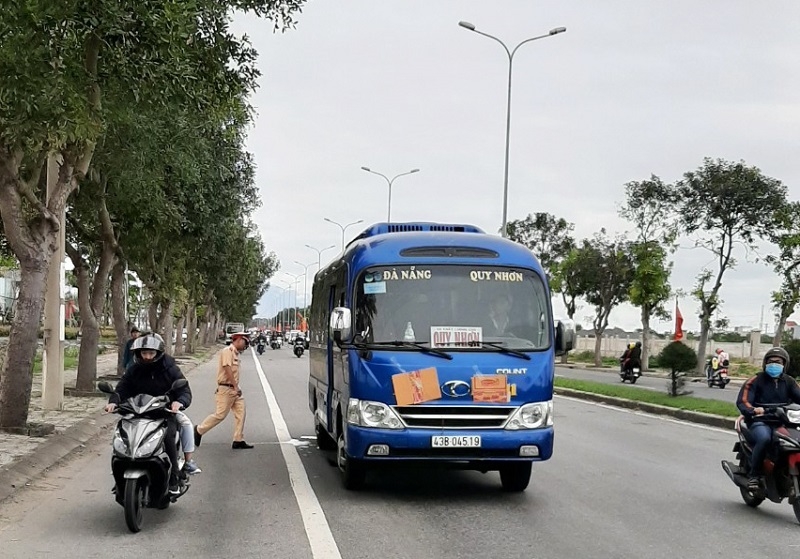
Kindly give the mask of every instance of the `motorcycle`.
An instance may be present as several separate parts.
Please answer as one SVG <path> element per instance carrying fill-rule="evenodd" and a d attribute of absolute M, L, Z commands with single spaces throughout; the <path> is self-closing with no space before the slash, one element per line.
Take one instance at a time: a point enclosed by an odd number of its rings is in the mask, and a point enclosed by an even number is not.
<path fill-rule="evenodd" d="M 294 351 L 295 356 L 299 358 L 303 355 L 304 349 L 304 340 L 299 337 L 295 339 L 293 353 Z"/>
<path fill-rule="evenodd" d="M 281 338 L 273 338 L 271 341 L 271 348 L 274 350 L 280 349 L 282 346 L 282 342 Z"/>
<path fill-rule="evenodd" d="M 719 363 L 716 358 L 712 358 L 707 364 L 706 370 L 708 387 L 718 386 L 722 389 L 724 389 L 730 381 L 729 372 L 728 373 L 729 363 L 727 359 Z"/>
<path fill-rule="evenodd" d="M 620 372 L 621 382 L 629 381 L 634 385 L 641 375 L 641 370 L 640 365 L 637 361 L 629 359 L 627 361 L 621 357 L 620 362 Z"/>
<path fill-rule="evenodd" d="M 190 484 L 183 470 L 185 460 L 177 429 L 175 435 L 177 448 L 178 464 L 172 465 L 165 449 L 165 434 L 167 430 L 167 420 L 173 415 L 169 408 L 171 400 L 170 394 L 188 385 L 186 378 L 175 381 L 167 394 L 160 396 L 141 394 L 130 398 L 118 405 L 114 413 L 121 415 L 114 433 L 111 465 L 115 483 L 114 492 L 116 500 L 123 507 L 126 524 L 130 531 L 135 533 L 141 530 L 143 517 L 142 508 L 165 509 L 188 491 Z M 179 494 L 169 494 L 169 479 L 173 466 L 179 470 Z M 100 382 L 97 387 L 100 391 L 110 394 L 115 392 L 108 382 Z"/>
<path fill-rule="evenodd" d="M 258 340 L 256 348 L 259 355 L 262 355 L 265 349 L 265 344 L 263 340 Z"/>
<path fill-rule="evenodd" d="M 736 429 L 739 439 L 733 447 L 738 463 L 722 460 L 721 464 L 724 471 L 739 489 L 743 502 L 754 509 L 767 499 L 779 504 L 785 498 L 792 506 L 796 518 L 800 523 L 800 406 L 778 405 L 761 405 L 766 413 L 759 419 L 774 426 L 773 440 L 763 464 L 764 481 L 757 490 L 751 490 L 748 486 L 748 468 L 752 453 L 752 446 L 748 439 L 748 428 L 742 416 L 736 420 Z"/>

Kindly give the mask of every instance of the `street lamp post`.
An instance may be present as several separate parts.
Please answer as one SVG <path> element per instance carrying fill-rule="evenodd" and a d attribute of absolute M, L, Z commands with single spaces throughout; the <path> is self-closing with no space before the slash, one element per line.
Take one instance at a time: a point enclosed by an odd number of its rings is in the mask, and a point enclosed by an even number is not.
<path fill-rule="evenodd" d="M 333 245 L 326 247 L 322 249 L 317 249 L 317 248 L 307 244 L 304 246 L 317 252 L 318 256 L 318 270 L 321 269 L 321 253 L 331 249 L 335 249 L 335 245 Z"/>
<path fill-rule="evenodd" d="M 501 44 L 507 53 L 509 62 L 508 73 L 507 108 L 505 153 L 504 176 L 503 211 L 502 226 L 502 237 L 507 237 L 507 222 L 508 188 L 509 154 L 510 138 L 511 104 L 512 69 L 513 57 L 517 50 L 524 44 L 540 39 L 556 35 L 565 32 L 567 28 L 561 27 L 551 29 L 547 34 L 530 38 L 523 41 L 516 46 L 513 50 L 509 50 L 505 43 L 496 37 L 477 30 L 474 25 L 468 22 L 462 21 L 458 25 L 468 30 L 492 39 Z"/>
<path fill-rule="evenodd" d="M 343 226 L 341 224 L 326 217 L 327 218 L 322 218 L 326 221 L 336 225 L 341 228 L 342 232 L 342 250 L 344 253 L 345 241 L 345 230 L 351 226 L 358 224 L 363 222 L 363 220 L 359 220 L 348 224 Z"/>
<path fill-rule="evenodd" d="M 407 172 L 401 173 L 390 179 L 387 176 L 372 170 L 368 167 L 362 166 L 361 169 L 367 172 L 383 177 L 387 182 L 389 186 L 388 207 L 388 211 L 387 222 L 391 223 L 391 207 L 392 185 L 394 181 L 401 176 L 403 176 L 419 172 L 419 169 L 413 169 Z"/>
<path fill-rule="evenodd" d="M 294 261 L 295 263 L 304 268 L 304 273 L 303 275 L 305 279 L 304 284 L 304 296 L 303 300 L 304 304 L 304 309 L 308 309 L 308 301 L 307 294 L 308 296 L 307 288 L 308 272 L 308 268 L 314 264 L 313 262 L 308 264 L 304 264 L 298 261 Z M 304 317 L 306 317 L 306 313 L 304 313 Z"/>
<path fill-rule="evenodd" d="M 291 317 L 290 322 L 293 326 L 292 329 L 296 329 L 297 303 L 297 293 L 296 286 L 299 281 L 299 279 L 303 275 L 298 275 L 287 272 L 282 272 L 285 274 L 293 278 L 294 303 L 293 312 L 293 316 Z"/>

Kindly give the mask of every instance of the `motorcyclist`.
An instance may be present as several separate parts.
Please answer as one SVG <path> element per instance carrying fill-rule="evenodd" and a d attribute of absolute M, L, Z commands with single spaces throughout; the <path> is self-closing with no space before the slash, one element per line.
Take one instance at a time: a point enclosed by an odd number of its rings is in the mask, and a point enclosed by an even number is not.
<path fill-rule="evenodd" d="M 631 353 L 635 346 L 635 343 L 629 343 L 625 350 L 620 358 L 620 371 L 622 372 L 624 371 Z"/>
<path fill-rule="evenodd" d="M 721 348 L 716 348 L 715 355 L 710 358 L 707 364 L 706 371 L 708 380 L 712 379 L 719 367 L 728 366 L 729 362 L 729 354 Z"/>
<path fill-rule="evenodd" d="M 263 331 L 259 331 L 253 343 L 254 343 L 255 346 L 264 345 L 264 347 L 267 343 L 267 337 Z"/>
<path fill-rule="evenodd" d="M 127 370 L 115 388 L 115 392 L 109 398 L 105 411 L 110 413 L 114 411 L 119 403 L 131 397 L 141 394 L 160 396 L 168 392 L 176 380 L 185 378 L 173 357 L 165 354 L 165 343 L 159 334 L 148 333 L 137 338 L 132 347 L 134 362 Z M 170 418 L 167 422 L 165 449 L 172 465 L 177 465 L 177 446 L 174 441 L 178 426 L 177 418 Z M 182 409 L 188 408 L 192 400 L 192 393 L 188 385 L 172 394 L 173 400 L 170 405 L 170 410 L 176 414 Z M 169 492 L 176 495 L 179 491 L 179 481 L 177 467 L 172 467 L 169 484 Z M 189 439 L 193 439 L 193 428 L 189 428 Z"/>
<path fill-rule="evenodd" d="M 636 342 L 630 353 L 629 358 L 629 367 L 641 367 L 642 342 Z"/>
<path fill-rule="evenodd" d="M 748 427 L 749 439 L 753 446 L 750 467 L 748 474 L 748 489 L 757 490 L 761 485 L 763 462 L 772 440 L 773 428 L 765 414 L 765 406 L 783 404 L 792 402 L 800 404 L 800 389 L 794 379 L 786 373 L 790 360 L 789 355 L 786 350 L 780 347 L 773 347 L 767 351 L 763 359 L 761 372 L 747 380 L 740 390 L 737 400 L 737 405 Z"/>

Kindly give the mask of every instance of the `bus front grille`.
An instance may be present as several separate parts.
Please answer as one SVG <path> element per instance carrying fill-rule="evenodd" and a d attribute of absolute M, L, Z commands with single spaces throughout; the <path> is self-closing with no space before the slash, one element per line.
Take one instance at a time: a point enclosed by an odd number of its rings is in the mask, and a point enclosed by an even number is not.
<path fill-rule="evenodd" d="M 441 406 L 412 405 L 414 406 L 395 406 L 395 410 L 407 427 L 414 428 L 454 429 L 491 428 L 497 429 L 503 427 L 510 416 L 517 408 L 513 406 Z"/>

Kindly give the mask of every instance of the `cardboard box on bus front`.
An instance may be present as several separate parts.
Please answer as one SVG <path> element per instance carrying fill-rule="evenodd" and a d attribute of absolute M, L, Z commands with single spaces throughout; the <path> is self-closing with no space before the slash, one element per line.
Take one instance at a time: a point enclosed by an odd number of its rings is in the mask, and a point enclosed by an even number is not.
<path fill-rule="evenodd" d="M 441 392 L 437 372 L 435 368 L 429 368 L 408 373 L 400 373 L 392 376 L 392 381 L 396 398 L 397 405 L 403 406 L 417 404 L 429 401 L 441 399 Z"/>

